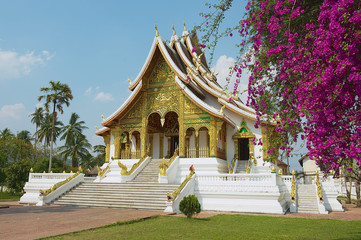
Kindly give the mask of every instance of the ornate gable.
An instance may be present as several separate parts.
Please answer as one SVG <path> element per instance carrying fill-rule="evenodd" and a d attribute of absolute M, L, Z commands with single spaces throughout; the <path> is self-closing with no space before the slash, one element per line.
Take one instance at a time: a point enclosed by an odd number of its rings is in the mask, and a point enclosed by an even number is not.
<path fill-rule="evenodd" d="M 240 126 L 237 131 L 232 137 L 233 139 L 238 138 L 251 138 L 255 137 L 255 136 L 248 127 L 247 124 L 244 119 L 243 119 L 240 125 Z"/>

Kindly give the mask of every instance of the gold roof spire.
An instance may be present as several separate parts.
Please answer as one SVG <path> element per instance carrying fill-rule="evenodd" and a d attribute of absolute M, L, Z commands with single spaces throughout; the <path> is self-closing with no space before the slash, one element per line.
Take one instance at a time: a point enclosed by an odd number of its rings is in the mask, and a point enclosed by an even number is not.
<path fill-rule="evenodd" d="M 187 31 L 186 25 L 184 20 L 184 31 Z"/>
<path fill-rule="evenodd" d="M 156 37 L 160 36 L 159 35 L 158 28 L 157 30 L 157 25 L 155 24 L 156 33 Z"/>
<path fill-rule="evenodd" d="M 172 26 L 173 32 L 173 36 L 177 35 L 176 34 L 175 29 L 173 24 Z"/>

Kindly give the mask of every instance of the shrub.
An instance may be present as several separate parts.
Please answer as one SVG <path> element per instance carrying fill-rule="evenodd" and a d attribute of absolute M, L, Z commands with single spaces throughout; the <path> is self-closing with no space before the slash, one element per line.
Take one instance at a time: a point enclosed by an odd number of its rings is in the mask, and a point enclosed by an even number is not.
<path fill-rule="evenodd" d="M 191 195 L 184 197 L 180 203 L 179 208 L 181 212 L 187 216 L 187 218 L 191 218 L 194 214 L 196 214 L 200 213 L 201 209 L 200 203 L 195 195 Z"/>

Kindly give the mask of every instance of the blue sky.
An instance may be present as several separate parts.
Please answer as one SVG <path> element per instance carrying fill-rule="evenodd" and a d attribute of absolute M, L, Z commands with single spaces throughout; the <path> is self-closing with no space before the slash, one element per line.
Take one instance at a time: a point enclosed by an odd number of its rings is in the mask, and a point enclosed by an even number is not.
<path fill-rule="evenodd" d="M 181 36 L 184 20 L 189 30 L 203 20 L 198 13 L 207 10 L 203 1 L 89 1 L 47 1 L 41 0 L 13 1 L 1 1 L 0 16 L 0 129 L 9 128 L 15 133 L 24 129 L 34 132 L 35 128 L 30 122 L 29 116 L 39 104 L 36 97 L 40 95 L 40 88 L 48 85 L 49 80 L 60 81 L 69 85 L 73 92 L 74 98 L 69 108 L 65 108 L 65 113 L 58 118 L 67 124 L 71 112 L 77 112 L 86 123 L 89 128 L 86 133 L 91 143 L 96 144 L 102 143 L 102 138 L 94 136 L 95 125 L 101 126 L 101 114 L 109 115 L 119 107 L 129 94 L 127 78 L 134 79 L 140 70 L 147 56 L 155 34 L 154 24 L 157 23 L 160 34 L 165 40 L 169 40 L 172 34 L 172 23 L 175 27 L 177 32 Z M 217 48 L 216 60 L 223 55 L 223 60 L 233 61 L 229 57 L 236 57 L 234 45 L 236 39 L 227 39 Z M 234 13 L 239 14 L 244 10 L 242 1 Z"/>
<path fill-rule="evenodd" d="M 40 94 L 40 88 L 48 86 L 50 80 L 58 81 L 68 84 L 72 90 L 74 98 L 70 105 L 59 118 L 66 124 L 72 112 L 77 112 L 89 128 L 85 133 L 92 145 L 103 144 L 102 138 L 94 135 L 96 125 L 101 126 L 101 114 L 107 116 L 114 112 L 130 94 L 127 78 L 134 79 L 145 62 L 155 34 L 154 24 L 157 23 L 159 33 L 165 40 L 169 40 L 172 34 L 172 25 L 174 24 L 177 34 L 181 35 L 184 20 L 188 29 L 202 22 L 199 12 L 208 11 L 204 5 L 205 1 L 124 1 L 106 0 L 102 1 L 88 0 L 64 0 L 60 1 L 30 0 L 25 1 L 15 0 L 10 1 L 0 0 L 0 131 L 7 127 L 15 133 L 25 129 L 34 134 L 35 126 L 31 124 L 29 116 L 39 104 L 37 98 Z M 238 52 L 234 45 L 240 40 L 235 37 L 223 39 L 218 45 L 212 65 L 219 73 L 218 78 L 220 82 L 227 76 L 228 66 L 232 64 Z M 232 11 L 227 15 L 226 24 L 234 24 L 240 20 L 244 13 L 244 8 L 247 1 L 235 1 Z M 247 83 L 245 78 L 241 85 L 244 89 Z"/>

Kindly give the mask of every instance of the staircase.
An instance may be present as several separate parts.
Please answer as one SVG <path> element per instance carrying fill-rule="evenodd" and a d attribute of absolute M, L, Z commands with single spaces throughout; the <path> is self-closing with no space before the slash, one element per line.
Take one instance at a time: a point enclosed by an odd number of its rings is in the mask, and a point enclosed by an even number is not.
<path fill-rule="evenodd" d="M 298 184 L 297 187 L 297 212 L 302 213 L 319 213 L 317 195 L 315 187 L 313 184 Z"/>
<path fill-rule="evenodd" d="M 248 164 L 248 160 L 238 160 L 238 162 L 236 166 L 235 165 L 236 169 L 235 173 L 246 173 L 245 163 L 246 164 Z"/>
<path fill-rule="evenodd" d="M 158 166 L 163 160 L 164 159 L 152 159 L 150 163 L 142 170 L 132 182 L 145 182 L 158 183 L 159 170 L 159 166 Z M 167 160 L 167 159 L 165 160 L 166 162 Z"/>
<path fill-rule="evenodd" d="M 85 206 L 90 207 L 126 208 L 154 210 L 164 210 L 166 207 L 167 193 L 171 192 L 180 185 L 164 184 L 158 183 L 158 179 L 159 169 L 158 164 L 163 160 L 159 159 L 153 159 L 138 175 L 133 181 L 125 183 L 97 183 L 86 181 L 82 183 L 77 187 L 73 189 L 55 201 L 54 204 L 59 205 Z"/>

